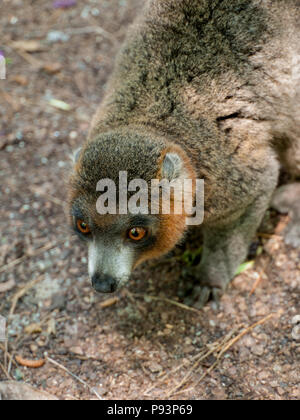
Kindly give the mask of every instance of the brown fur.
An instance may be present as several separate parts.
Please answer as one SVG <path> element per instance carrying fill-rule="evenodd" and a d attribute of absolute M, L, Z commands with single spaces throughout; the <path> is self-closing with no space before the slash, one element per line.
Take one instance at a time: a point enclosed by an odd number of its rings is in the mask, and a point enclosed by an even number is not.
<path fill-rule="evenodd" d="M 90 204 L 95 201 L 95 185 L 98 180 L 106 176 L 114 179 L 119 170 L 128 170 L 131 178 L 142 178 L 149 182 L 159 173 L 163 164 L 163 156 L 172 149 L 182 158 L 187 175 L 205 179 L 204 253 L 201 264 L 192 274 L 200 280 L 204 291 L 198 298 L 199 307 L 207 300 L 207 289 L 216 296 L 217 290 L 222 292 L 247 254 L 248 246 L 269 204 L 277 183 L 280 166 L 279 161 L 295 176 L 300 176 L 300 36 L 299 32 L 300 10 L 299 0 L 151 0 L 131 30 L 119 56 L 105 96 L 93 120 L 88 138 L 71 182 L 74 194 L 71 198 L 71 205 L 76 197 L 81 203 L 89 197 Z M 177 242 L 186 230 L 183 217 L 160 216 L 159 236 L 154 247 L 138 257 L 137 263 L 166 252 Z"/>

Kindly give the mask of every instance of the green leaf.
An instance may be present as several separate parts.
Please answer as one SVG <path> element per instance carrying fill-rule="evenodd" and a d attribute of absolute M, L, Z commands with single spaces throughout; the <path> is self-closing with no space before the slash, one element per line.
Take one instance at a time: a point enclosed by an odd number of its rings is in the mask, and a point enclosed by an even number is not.
<path fill-rule="evenodd" d="M 236 275 L 238 275 L 242 273 L 251 268 L 253 268 L 255 261 L 253 260 L 251 261 L 249 261 L 244 263 L 239 266 L 235 274 Z"/>
<path fill-rule="evenodd" d="M 182 254 L 181 259 L 185 264 L 189 266 L 193 266 L 198 256 L 199 257 L 202 253 L 202 247 L 200 247 L 193 251 L 187 250 Z"/>

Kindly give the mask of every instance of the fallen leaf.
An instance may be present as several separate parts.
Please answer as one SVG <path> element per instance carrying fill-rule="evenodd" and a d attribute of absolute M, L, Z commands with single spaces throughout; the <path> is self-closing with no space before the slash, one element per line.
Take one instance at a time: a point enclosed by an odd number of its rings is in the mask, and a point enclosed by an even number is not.
<path fill-rule="evenodd" d="M 28 84 L 28 80 L 25 76 L 19 75 L 15 75 L 10 78 L 11 81 L 16 83 L 22 86 L 27 86 Z"/>
<path fill-rule="evenodd" d="M 25 333 L 28 334 L 38 334 L 42 332 L 42 328 L 41 328 L 40 324 L 34 323 L 32 324 L 31 324 L 26 327 L 25 328 Z"/>
<path fill-rule="evenodd" d="M 51 334 L 55 336 L 56 334 L 56 323 L 54 318 L 51 318 L 48 322 L 47 333 L 48 335 L 52 335 Z"/>
<path fill-rule="evenodd" d="M 49 100 L 49 104 L 53 107 L 64 111 L 69 111 L 71 110 L 71 106 L 65 102 L 63 101 L 52 98 L 52 99 Z"/>
<path fill-rule="evenodd" d="M 62 68 L 62 65 L 59 63 L 45 63 L 42 68 L 46 73 L 51 74 L 55 74 L 60 72 Z"/>
<path fill-rule="evenodd" d="M 244 271 L 248 270 L 254 266 L 255 261 L 249 261 L 245 262 L 246 263 L 240 265 L 235 274 L 237 277 L 240 273 L 241 275 Z"/>
<path fill-rule="evenodd" d="M 253 267 L 255 262 L 256 261 L 248 261 L 250 262 L 246 262 L 240 265 L 235 274 L 236 276 L 240 274 Z"/>
<path fill-rule="evenodd" d="M 117 297 L 112 297 L 114 298 L 110 298 L 100 303 L 100 305 L 99 305 L 101 309 L 103 309 L 111 306 L 115 304 L 119 301 L 119 298 Z"/>
<path fill-rule="evenodd" d="M 42 45 L 39 41 L 33 40 L 23 40 L 19 41 L 15 41 L 11 43 L 11 46 L 16 49 L 29 53 L 43 51 L 46 49 L 44 45 Z"/>

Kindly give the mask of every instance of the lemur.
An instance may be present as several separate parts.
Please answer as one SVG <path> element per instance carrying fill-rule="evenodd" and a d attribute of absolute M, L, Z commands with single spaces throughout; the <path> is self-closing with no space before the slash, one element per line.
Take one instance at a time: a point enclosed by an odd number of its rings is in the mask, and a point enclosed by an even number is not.
<path fill-rule="evenodd" d="M 74 167 L 70 178 L 69 211 L 72 226 L 82 239 L 87 240 L 89 251 L 89 274 L 94 288 L 99 292 L 113 292 L 127 282 L 133 269 L 146 260 L 168 253 L 185 235 L 187 227 L 185 214 L 99 214 L 95 206 L 98 198 L 97 183 L 102 179 L 111 179 L 118 185 L 119 171 L 127 171 L 128 180 L 142 179 L 149 183 L 153 179 L 203 179 L 205 184 L 202 259 L 198 266 L 192 268 L 190 273 L 200 284 L 195 289 L 192 304 L 200 308 L 211 298 L 218 300 L 235 274 L 238 266 L 246 259 L 249 246 L 270 203 L 277 185 L 281 167 L 296 179 L 300 174 L 300 0 L 149 0 L 133 25 L 119 54 L 104 98 L 92 122 L 87 141 L 76 155 Z M 287 237 L 293 246 L 300 246 L 300 194 L 292 198 L 297 219 L 292 218 Z"/>

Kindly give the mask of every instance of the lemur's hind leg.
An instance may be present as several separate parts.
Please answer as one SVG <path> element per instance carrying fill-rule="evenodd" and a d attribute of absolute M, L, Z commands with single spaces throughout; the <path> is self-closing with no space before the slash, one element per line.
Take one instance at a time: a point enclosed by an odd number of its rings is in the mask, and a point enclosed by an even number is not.
<path fill-rule="evenodd" d="M 282 186 L 275 192 L 271 206 L 281 213 L 288 213 L 290 217 L 290 221 L 284 232 L 285 242 L 295 248 L 300 247 L 300 182 L 296 182 Z M 285 143 L 286 147 L 281 150 L 280 156 L 282 165 L 295 181 L 300 178 L 300 139 L 299 135 L 300 127 L 300 118 L 297 125 L 292 133 L 289 133 L 289 141 Z M 300 100 L 300 92 L 299 94 L 298 100 Z"/>
<path fill-rule="evenodd" d="M 272 195 L 276 187 L 277 177 L 273 174 L 271 183 L 268 176 L 268 190 L 264 184 L 253 201 L 238 217 L 233 220 L 223 222 L 221 226 L 207 226 L 203 227 L 204 239 L 203 254 L 200 264 L 188 273 L 188 277 L 193 276 L 200 284 L 194 288 L 193 295 L 186 298 L 185 303 L 201 309 L 210 298 L 218 301 L 235 275 L 240 264 L 244 262 L 247 256 L 250 245 L 260 224 L 266 210 L 268 209 Z"/>
<path fill-rule="evenodd" d="M 275 193 L 272 202 L 272 207 L 281 213 L 288 213 L 290 217 L 290 221 L 284 232 L 285 242 L 290 245 L 296 248 L 300 246 L 300 182 L 281 186 Z"/>

